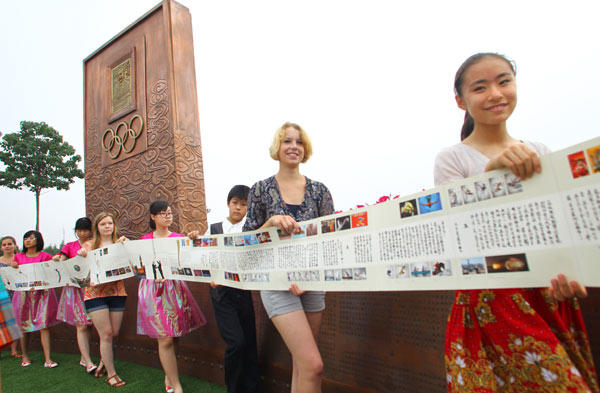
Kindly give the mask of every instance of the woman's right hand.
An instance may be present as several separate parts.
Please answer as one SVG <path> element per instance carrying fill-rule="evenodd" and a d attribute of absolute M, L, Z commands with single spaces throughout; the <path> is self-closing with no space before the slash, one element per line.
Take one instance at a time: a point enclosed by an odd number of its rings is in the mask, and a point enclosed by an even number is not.
<path fill-rule="evenodd" d="M 510 146 L 497 156 L 490 160 L 485 169 L 486 172 L 497 169 L 507 168 L 522 180 L 532 177 L 536 173 L 541 173 L 541 163 L 538 155 L 521 141 Z"/>
<path fill-rule="evenodd" d="M 14 261 L 12 262 L 11 263 L 11 267 L 15 268 L 16 269 L 17 269 L 19 265 L 18 262 Z"/>
<path fill-rule="evenodd" d="M 263 227 L 273 227 L 273 226 L 278 228 L 283 232 L 287 234 L 297 234 L 302 232 L 301 228 L 295 220 L 291 216 L 287 215 L 274 215 L 269 218 Z"/>
<path fill-rule="evenodd" d="M 88 252 L 86 248 L 84 247 L 82 247 L 77 253 L 77 255 L 85 258 L 86 257 L 87 257 Z"/>
<path fill-rule="evenodd" d="M 196 230 L 189 232 L 186 236 L 192 240 L 194 240 L 200 236 L 200 234 L 198 230 Z"/>

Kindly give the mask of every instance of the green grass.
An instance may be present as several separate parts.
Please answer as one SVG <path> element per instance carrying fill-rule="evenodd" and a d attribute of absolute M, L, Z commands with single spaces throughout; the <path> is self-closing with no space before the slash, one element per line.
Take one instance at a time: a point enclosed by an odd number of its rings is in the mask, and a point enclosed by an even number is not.
<path fill-rule="evenodd" d="M 52 359 L 59 363 L 59 367 L 52 369 L 43 369 L 43 353 L 38 351 L 29 351 L 32 363 L 29 367 L 24 368 L 20 367 L 20 359 L 10 358 L 10 349 L 6 349 L 1 352 L 0 369 L 2 385 L 1 393 L 56 393 L 109 392 L 164 393 L 164 374 L 162 370 L 127 362 L 116 360 L 115 367 L 119 372 L 119 376 L 128 384 L 117 389 L 110 387 L 105 381 L 105 377 L 97 379 L 87 374 L 79 364 L 79 355 L 52 352 Z M 181 383 L 186 393 L 223 393 L 227 391 L 224 387 L 185 375 L 180 375 Z"/>

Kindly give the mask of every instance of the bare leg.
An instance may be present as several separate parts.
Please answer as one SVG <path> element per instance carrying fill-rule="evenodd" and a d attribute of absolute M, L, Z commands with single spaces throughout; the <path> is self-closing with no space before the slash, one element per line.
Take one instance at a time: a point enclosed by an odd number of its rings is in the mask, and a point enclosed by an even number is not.
<path fill-rule="evenodd" d="M 51 341 L 50 332 L 48 328 L 45 328 L 40 330 L 41 340 L 41 342 L 44 354 L 45 360 L 46 363 L 50 363 L 52 362 L 50 354 L 51 354 Z"/>
<path fill-rule="evenodd" d="M 317 333 L 319 332 L 321 313 L 311 313 L 307 314 L 302 310 L 298 310 L 293 312 L 276 316 L 272 320 L 291 353 L 294 365 L 293 377 L 296 376 L 292 383 L 295 389 L 294 393 L 321 393 L 321 375 L 323 367 L 323 363 L 318 349 L 313 331 Z"/>
<path fill-rule="evenodd" d="M 322 312 L 307 312 L 306 316 L 314 338 L 317 339 L 320 328 L 322 317 Z M 297 386 L 298 372 L 298 368 L 295 361 L 293 359 L 293 368 L 291 388 L 291 393 L 298 393 Z"/>
<path fill-rule="evenodd" d="M 20 340 L 22 352 L 22 362 L 26 362 L 31 360 L 30 359 L 28 355 L 27 349 L 30 335 L 29 334 L 24 332 Z"/>
<path fill-rule="evenodd" d="M 11 356 L 18 355 L 19 355 L 17 348 L 18 342 L 18 341 L 15 340 L 12 344 L 11 342 Z"/>
<path fill-rule="evenodd" d="M 165 383 L 173 387 L 175 393 L 182 393 L 183 391 L 178 375 L 177 358 L 176 360 L 175 350 L 172 337 L 158 338 L 159 357 L 166 376 Z"/>
<path fill-rule="evenodd" d="M 116 374 L 113 361 L 113 330 L 111 324 L 110 314 L 108 309 L 99 309 L 101 310 L 92 311 L 89 315 L 97 331 L 100 338 L 100 351 L 101 359 L 109 376 L 115 375 Z"/>
<path fill-rule="evenodd" d="M 82 361 L 88 366 L 93 363 L 92 362 L 90 355 L 89 339 L 90 335 L 90 326 L 81 325 L 77 326 L 76 325 L 77 340 L 80 352 Z"/>

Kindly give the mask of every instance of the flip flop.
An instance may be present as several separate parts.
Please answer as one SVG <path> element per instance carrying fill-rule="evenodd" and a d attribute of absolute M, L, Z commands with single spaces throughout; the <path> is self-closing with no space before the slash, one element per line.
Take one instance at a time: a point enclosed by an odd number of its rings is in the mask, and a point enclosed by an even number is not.
<path fill-rule="evenodd" d="M 125 385 L 126 383 L 125 381 L 121 380 L 117 374 L 114 374 L 114 375 L 107 377 L 106 380 L 107 384 L 108 384 L 112 387 L 120 387 Z M 112 380 L 114 383 L 109 382 Z"/>
<path fill-rule="evenodd" d="M 106 373 L 106 371 L 103 363 L 101 359 L 100 361 L 96 369 L 95 368 L 94 376 L 95 378 L 99 378 L 103 377 Z"/>
<path fill-rule="evenodd" d="M 21 364 L 22 367 L 27 367 L 31 365 L 31 360 L 27 360 L 29 361 L 22 361 Z"/>
<path fill-rule="evenodd" d="M 22 354 L 18 352 L 14 352 L 16 353 L 11 353 L 11 355 L 10 356 L 14 358 L 21 358 L 22 356 Z"/>
<path fill-rule="evenodd" d="M 98 367 L 96 364 L 91 363 L 91 364 L 86 366 L 86 372 L 91 375 Z"/>

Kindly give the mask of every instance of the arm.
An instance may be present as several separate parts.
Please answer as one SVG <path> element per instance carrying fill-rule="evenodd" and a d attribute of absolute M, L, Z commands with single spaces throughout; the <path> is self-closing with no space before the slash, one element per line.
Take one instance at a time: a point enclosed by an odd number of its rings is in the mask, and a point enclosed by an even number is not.
<path fill-rule="evenodd" d="M 92 250 L 91 249 L 92 241 L 90 240 L 86 242 L 85 242 L 82 247 L 77 253 L 78 256 L 87 257 L 88 252 Z"/>
<path fill-rule="evenodd" d="M 267 218 L 268 212 L 262 196 L 266 191 L 263 182 L 259 181 L 253 185 L 249 193 L 248 202 L 248 209 L 243 230 L 248 231 L 272 227 L 276 227 L 287 233 L 299 233 L 301 230 L 299 226 L 291 216 L 285 215 L 273 215 Z"/>

